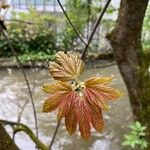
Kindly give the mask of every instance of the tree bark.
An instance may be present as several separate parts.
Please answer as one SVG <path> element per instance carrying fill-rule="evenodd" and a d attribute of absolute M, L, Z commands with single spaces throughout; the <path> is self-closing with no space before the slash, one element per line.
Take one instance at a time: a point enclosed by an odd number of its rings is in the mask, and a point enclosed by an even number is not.
<path fill-rule="evenodd" d="M 127 87 L 131 104 L 134 119 L 140 121 L 149 127 L 150 127 L 150 121 L 149 117 L 150 111 L 150 78 L 148 70 L 149 62 L 148 58 L 150 55 L 145 55 L 142 49 L 141 42 L 141 37 L 143 22 L 145 14 L 146 9 L 148 4 L 148 0 L 121 0 L 120 8 L 117 23 L 115 28 L 111 33 L 107 35 L 108 40 L 109 39 L 114 50 L 114 53 L 119 69 Z"/>
<path fill-rule="evenodd" d="M 19 150 L 19 149 L 12 139 L 10 137 L 2 125 L 0 123 L 0 150 Z"/>

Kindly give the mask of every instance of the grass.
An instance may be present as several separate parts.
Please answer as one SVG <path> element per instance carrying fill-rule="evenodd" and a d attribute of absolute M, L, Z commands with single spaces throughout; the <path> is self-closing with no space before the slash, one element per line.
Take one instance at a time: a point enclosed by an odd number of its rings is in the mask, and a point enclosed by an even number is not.
<path fill-rule="evenodd" d="M 29 53 L 27 53 L 19 55 L 19 60 L 20 58 L 21 62 L 31 62 L 40 61 L 53 60 L 54 58 L 54 54 L 49 54 L 42 52 L 35 53 L 31 52 Z"/>

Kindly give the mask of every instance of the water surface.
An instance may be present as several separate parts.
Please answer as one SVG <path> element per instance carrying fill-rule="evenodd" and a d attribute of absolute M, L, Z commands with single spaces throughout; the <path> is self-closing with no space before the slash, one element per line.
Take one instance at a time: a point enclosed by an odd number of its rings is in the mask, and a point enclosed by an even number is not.
<path fill-rule="evenodd" d="M 116 87 L 124 92 L 124 96 L 118 100 L 110 103 L 110 112 L 104 112 L 105 126 L 104 132 L 102 134 L 98 133 L 93 130 L 91 139 L 87 142 L 81 139 L 77 131 L 73 136 L 69 136 L 65 129 L 64 122 L 62 123 L 55 141 L 53 148 L 53 150 L 123 150 L 121 143 L 123 139 L 123 135 L 128 132 L 128 125 L 132 123 L 132 119 L 131 110 L 127 93 L 126 88 L 118 70 L 117 66 L 113 66 L 109 67 L 96 69 L 89 69 L 82 75 L 82 79 L 94 76 L 109 76 L 113 75 L 114 79 L 112 83 L 112 86 Z M 21 110 L 23 106 L 28 98 L 28 94 L 24 79 L 19 69 L 4 69 L 0 71 L 0 118 L 12 121 L 17 121 Z M 56 112 L 51 113 L 47 114 L 42 112 L 42 105 L 47 96 L 41 90 L 41 86 L 45 83 L 53 82 L 53 79 L 48 75 L 48 70 L 42 69 L 26 69 L 26 72 L 30 81 L 35 103 L 37 114 L 38 120 L 39 136 L 41 140 L 48 144 L 50 141 L 55 128 L 57 123 L 56 116 Z M 36 150 L 34 143 L 30 139 L 26 134 L 22 133 L 17 133 L 15 140 L 17 144 L 21 150 Z M 26 106 L 24 111 L 21 117 L 21 122 L 31 127 L 35 131 L 32 107 L 30 101 Z M 11 131 L 11 128 L 6 127 L 8 131 Z"/>

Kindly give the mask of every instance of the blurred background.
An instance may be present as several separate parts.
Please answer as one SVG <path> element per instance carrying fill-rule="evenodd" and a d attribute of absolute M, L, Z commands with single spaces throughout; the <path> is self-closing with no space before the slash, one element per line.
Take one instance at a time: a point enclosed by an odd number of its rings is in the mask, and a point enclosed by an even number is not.
<path fill-rule="evenodd" d="M 42 105 L 46 97 L 41 88 L 44 83 L 51 83 L 53 81 L 48 72 L 49 61 L 53 61 L 55 53 L 59 51 L 70 51 L 79 54 L 83 51 L 84 45 L 73 29 L 70 25 L 56 0 L 9 0 L 4 2 L 11 6 L 7 9 L 0 9 L 0 19 L 4 21 L 12 45 L 17 53 L 27 75 L 31 88 L 37 113 L 37 117 L 39 134 L 39 139 L 46 144 L 49 144 L 55 129 L 57 123 L 56 112 L 48 114 L 42 113 Z M 120 0 L 112 0 L 100 24 L 95 33 L 86 55 L 86 61 L 87 69 L 82 76 L 83 80 L 89 77 L 96 76 L 115 76 L 112 85 L 124 92 L 124 96 L 120 100 L 110 103 L 110 112 L 104 112 L 105 126 L 104 132 L 100 134 L 92 130 L 92 138 L 87 142 L 81 139 L 78 132 L 73 136 L 69 136 L 65 129 L 64 122 L 61 124 L 53 148 L 55 150 L 124 150 L 128 149 L 121 144 L 124 140 L 124 135 L 130 131 L 129 127 L 133 122 L 132 112 L 126 87 L 114 58 L 114 52 L 110 43 L 106 37 L 115 27 L 120 5 Z M 35 128 L 34 117 L 31 103 L 29 99 L 28 91 L 22 74 L 18 66 L 18 64 L 5 38 L 0 33 L 0 115 L 0 119 L 15 122 L 20 122 L 29 126 L 35 134 Z M 60 0 L 63 6 L 70 19 L 84 40 L 87 41 L 91 33 L 91 31 L 99 13 L 105 5 L 106 0 Z M 8 125 L 4 128 L 14 140 L 17 146 L 22 150 L 36 150 L 37 148 L 35 144 L 25 132 L 18 132 L 13 138 L 13 129 Z M 150 48 L 150 6 L 148 6 L 144 20 L 142 36 L 142 44 L 144 52 L 149 52 Z"/>

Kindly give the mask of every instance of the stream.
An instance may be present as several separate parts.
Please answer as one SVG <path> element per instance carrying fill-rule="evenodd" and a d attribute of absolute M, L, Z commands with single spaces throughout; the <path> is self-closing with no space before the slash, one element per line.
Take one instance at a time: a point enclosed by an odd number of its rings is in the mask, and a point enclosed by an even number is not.
<path fill-rule="evenodd" d="M 93 69 L 86 70 L 82 77 L 84 79 L 94 76 L 114 76 L 114 79 L 112 83 L 112 86 L 119 89 L 124 93 L 123 97 L 118 100 L 109 103 L 110 107 L 110 112 L 103 112 L 105 123 L 105 129 L 101 134 L 96 132 L 93 128 L 91 138 L 88 142 L 83 140 L 79 135 L 78 131 L 74 135 L 70 136 L 65 129 L 64 122 L 62 122 L 60 127 L 52 150 L 128 150 L 121 145 L 124 134 L 127 134 L 129 130 L 128 126 L 132 123 L 132 115 L 128 96 L 126 88 L 121 76 L 116 65 L 113 66 L 103 68 Z M 19 69 L 9 69 L 1 69 L 0 72 L 0 119 L 3 119 L 13 121 L 17 121 L 23 106 L 29 97 L 27 88 L 22 74 Z M 49 144 L 55 129 L 57 123 L 56 116 L 57 111 L 52 112 L 47 114 L 42 112 L 42 105 L 47 96 L 41 89 L 42 85 L 45 83 L 50 83 L 54 80 L 49 76 L 48 69 L 35 69 L 25 69 L 30 82 L 35 104 L 36 109 L 37 113 L 39 133 L 39 137 L 44 143 Z M 15 135 L 15 141 L 21 150 L 36 150 L 35 145 L 25 133 L 21 132 Z M 33 112 L 30 100 L 29 101 L 20 117 L 20 121 L 25 124 L 32 128 L 35 134 L 35 128 Z M 11 127 L 7 126 L 6 128 L 12 137 L 12 131 Z"/>

